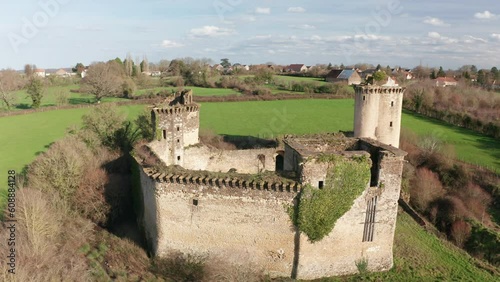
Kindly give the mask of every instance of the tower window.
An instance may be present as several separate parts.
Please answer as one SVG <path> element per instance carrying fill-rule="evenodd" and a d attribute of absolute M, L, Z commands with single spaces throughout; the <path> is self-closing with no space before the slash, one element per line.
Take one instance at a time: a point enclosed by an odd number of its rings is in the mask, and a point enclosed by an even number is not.
<path fill-rule="evenodd" d="M 393 122 L 391 120 L 390 125 L 390 127 L 393 127 Z"/>
<path fill-rule="evenodd" d="M 181 159 L 180 155 L 179 157 L 178 155 L 177 160 L 180 161 Z"/>
<path fill-rule="evenodd" d="M 324 181 L 319 181 L 318 187 L 320 188 L 318 189 L 322 189 L 324 186 Z"/>
<path fill-rule="evenodd" d="M 391 107 L 395 106 L 394 105 L 394 102 L 392 100 L 391 102 Z"/>
<path fill-rule="evenodd" d="M 366 96 L 363 96 L 363 101 L 367 100 L 366 99 Z"/>
<path fill-rule="evenodd" d="M 180 127 L 177 127 L 177 131 L 180 131 Z"/>
<path fill-rule="evenodd" d="M 161 131 L 163 132 L 163 139 L 166 139 L 167 131 L 165 130 Z"/>
<path fill-rule="evenodd" d="M 180 143 L 180 139 L 177 139 L 177 143 Z"/>
<path fill-rule="evenodd" d="M 198 206 L 199 202 L 198 203 L 198 199 L 193 199 L 192 203 L 193 203 L 194 206 Z"/>

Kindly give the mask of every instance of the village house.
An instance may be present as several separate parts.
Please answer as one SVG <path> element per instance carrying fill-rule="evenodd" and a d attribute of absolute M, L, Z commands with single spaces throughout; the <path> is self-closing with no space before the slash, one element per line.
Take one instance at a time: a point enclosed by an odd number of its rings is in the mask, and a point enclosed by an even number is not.
<path fill-rule="evenodd" d="M 357 85 L 361 84 L 362 80 L 357 71 L 353 69 L 334 69 L 336 70 L 332 70 L 326 75 L 325 80 L 328 82 L 345 82 L 349 85 Z"/>
<path fill-rule="evenodd" d="M 439 77 L 433 80 L 435 84 L 436 87 L 456 86 L 457 86 L 458 82 L 453 78 L 449 77 Z"/>
<path fill-rule="evenodd" d="M 304 73 L 308 71 L 308 69 L 306 65 L 304 64 L 291 64 L 285 68 L 285 72 L 294 73 Z"/>
<path fill-rule="evenodd" d="M 43 77 L 42 78 L 46 77 L 46 73 L 45 69 L 35 69 L 34 71 L 34 75 L 39 77 Z"/>

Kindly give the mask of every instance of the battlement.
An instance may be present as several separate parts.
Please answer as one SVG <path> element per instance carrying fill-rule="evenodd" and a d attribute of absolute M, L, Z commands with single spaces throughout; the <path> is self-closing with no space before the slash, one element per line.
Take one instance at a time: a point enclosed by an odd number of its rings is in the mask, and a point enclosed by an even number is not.
<path fill-rule="evenodd" d="M 200 106 L 195 104 L 191 104 L 193 105 L 178 107 L 180 106 L 172 106 L 160 108 L 153 108 L 153 110 L 156 114 L 167 115 L 173 115 L 180 114 L 188 112 L 197 112 L 200 110 Z"/>
<path fill-rule="evenodd" d="M 144 171 L 149 178 L 159 183 L 190 184 L 199 185 L 203 185 L 220 188 L 238 188 L 245 189 L 264 190 L 280 192 L 287 192 L 298 193 L 302 189 L 302 185 L 295 181 L 288 181 L 284 182 L 261 180 L 246 180 L 230 177 L 220 178 L 222 177 L 214 177 L 206 175 L 200 176 L 187 173 L 175 174 L 170 173 L 168 174 L 159 172 L 156 170 L 148 168 L 144 168 Z"/>
<path fill-rule="evenodd" d="M 358 86 L 354 89 L 357 93 L 366 94 L 402 94 L 405 92 L 406 88 L 397 86 L 379 86 L 368 85 L 364 86 Z"/>

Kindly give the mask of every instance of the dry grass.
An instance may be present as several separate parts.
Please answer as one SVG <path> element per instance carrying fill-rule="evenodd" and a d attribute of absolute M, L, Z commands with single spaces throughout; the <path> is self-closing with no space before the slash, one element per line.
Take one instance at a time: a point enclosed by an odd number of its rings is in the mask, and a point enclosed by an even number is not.
<path fill-rule="evenodd" d="M 24 188 L 19 190 L 17 194 L 18 205 L 16 239 L 17 267 L 15 275 L 10 275 L 7 271 L 7 265 L 1 263 L 0 270 L 0 281 L 58 281 L 62 280 L 73 281 L 90 281 L 88 274 L 85 258 L 81 256 L 75 255 L 75 250 L 90 236 L 91 224 L 71 215 L 64 210 L 64 205 L 60 205 L 61 200 L 54 196 L 50 196 L 35 189 Z M 2 228 L 1 238 L 7 238 L 6 230 Z M 7 249 L 6 242 L 2 240 L 2 251 Z"/>

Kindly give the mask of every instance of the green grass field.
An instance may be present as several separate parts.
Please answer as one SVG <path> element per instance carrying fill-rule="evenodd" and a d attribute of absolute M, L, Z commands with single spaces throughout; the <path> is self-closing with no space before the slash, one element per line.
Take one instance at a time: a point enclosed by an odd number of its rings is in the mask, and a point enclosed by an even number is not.
<path fill-rule="evenodd" d="M 282 80 L 288 82 L 312 82 L 317 83 L 320 85 L 325 84 L 327 83 L 324 78 L 306 77 L 288 76 L 280 75 L 276 75 L 272 77 L 276 80 Z"/>
<path fill-rule="evenodd" d="M 196 96 L 219 96 L 236 95 L 240 95 L 240 93 L 239 92 L 232 89 L 210 88 L 197 87 L 191 86 L 187 86 L 186 89 L 190 89 L 193 90 L 193 95 Z M 136 91 L 135 95 L 139 96 L 147 93 L 151 91 L 154 93 L 157 93 L 161 91 L 167 91 L 169 92 L 176 91 L 180 88 L 174 87 L 159 87 L 155 88 L 149 89 L 144 89 Z"/>
<path fill-rule="evenodd" d="M 497 281 L 495 277 L 488 272 L 475 266 L 475 260 L 466 253 L 448 242 L 439 239 L 426 231 L 412 220 L 410 216 L 405 213 L 399 213 L 396 227 L 394 247 L 394 266 L 389 272 L 375 273 L 346 277 L 321 279 L 317 281 L 398 281 L 405 281 L 409 282 L 418 281 Z"/>
<path fill-rule="evenodd" d="M 59 93 L 63 92 L 68 94 L 68 104 L 72 105 L 87 104 L 93 104 L 95 100 L 93 95 L 82 93 L 73 93 L 69 91 L 74 90 L 81 88 L 79 87 L 81 86 L 74 84 L 70 85 L 64 86 L 54 86 L 46 88 L 42 100 L 41 107 L 52 106 L 56 106 L 57 102 L 56 98 Z M 32 101 L 26 92 L 26 90 L 21 90 L 14 93 L 17 95 L 17 102 L 16 100 L 17 107 L 12 110 L 18 110 L 27 109 L 31 108 Z M 101 101 L 108 102 L 127 101 L 126 99 L 111 97 L 106 97 Z"/>

